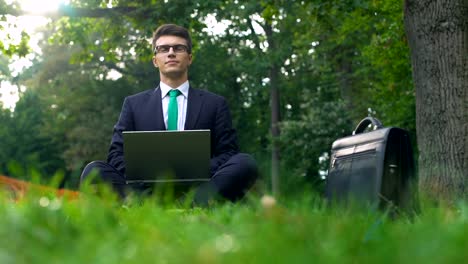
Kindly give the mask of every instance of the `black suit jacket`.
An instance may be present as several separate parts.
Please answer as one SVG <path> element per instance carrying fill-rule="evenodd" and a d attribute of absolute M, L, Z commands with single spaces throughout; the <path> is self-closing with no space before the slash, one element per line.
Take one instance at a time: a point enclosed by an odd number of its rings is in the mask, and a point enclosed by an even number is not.
<path fill-rule="evenodd" d="M 211 156 L 210 165 L 211 175 L 214 175 L 219 166 L 225 162 L 233 155 L 239 152 L 236 133 L 232 126 L 232 121 L 229 109 L 224 98 L 213 93 L 197 89 L 190 87 L 188 95 L 185 130 L 207 129 L 211 129 Z M 145 91 L 125 98 L 120 115 L 119 119 L 114 128 L 111 144 L 108 155 L 108 163 L 117 169 L 120 173 L 125 174 L 125 164 L 123 154 L 123 131 L 151 131 L 166 130 L 163 115 L 161 95 L 161 90 L 158 86 L 158 88 Z"/>

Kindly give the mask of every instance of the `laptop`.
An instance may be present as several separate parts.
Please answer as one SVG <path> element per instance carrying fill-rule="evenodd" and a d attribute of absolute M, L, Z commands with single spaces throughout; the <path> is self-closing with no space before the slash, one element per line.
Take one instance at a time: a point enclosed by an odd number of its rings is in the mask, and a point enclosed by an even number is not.
<path fill-rule="evenodd" d="M 186 130 L 182 131 L 123 131 L 124 147 L 124 158 L 126 165 L 126 180 L 128 184 L 137 183 L 179 182 L 184 183 L 210 181 L 210 130 Z"/>

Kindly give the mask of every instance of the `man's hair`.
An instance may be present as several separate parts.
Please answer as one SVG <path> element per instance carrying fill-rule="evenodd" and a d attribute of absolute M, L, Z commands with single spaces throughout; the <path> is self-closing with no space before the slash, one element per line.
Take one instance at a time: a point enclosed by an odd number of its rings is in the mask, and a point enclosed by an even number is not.
<path fill-rule="evenodd" d="M 183 27 L 173 24 L 165 24 L 160 26 L 154 31 L 153 36 L 152 44 L 153 46 L 153 52 L 155 51 L 156 45 L 156 41 L 162 36 L 175 36 L 183 38 L 186 40 L 188 49 L 187 50 L 188 53 L 191 54 L 192 48 L 192 41 L 189 33 L 187 29 Z"/>

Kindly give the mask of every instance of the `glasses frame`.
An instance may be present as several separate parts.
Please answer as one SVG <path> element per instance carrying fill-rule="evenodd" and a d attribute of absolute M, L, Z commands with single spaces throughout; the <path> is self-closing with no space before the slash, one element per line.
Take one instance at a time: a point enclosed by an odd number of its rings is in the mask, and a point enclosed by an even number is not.
<path fill-rule="evenodd" d="M 181 44 L 176 44 L 174 45 L 161 45 L 155 46 L 154 50 L 154 54 L 158 54 L 160 53 L 162 54 L 169 53 L 171 48 L 172 48 L 173 52 L 176 53 L 183 53 L 188 52 L 188 46 Z M 161 47 L 167 48 L 167 51 L 158 51 L 158 49 L 163 48 Z"/>

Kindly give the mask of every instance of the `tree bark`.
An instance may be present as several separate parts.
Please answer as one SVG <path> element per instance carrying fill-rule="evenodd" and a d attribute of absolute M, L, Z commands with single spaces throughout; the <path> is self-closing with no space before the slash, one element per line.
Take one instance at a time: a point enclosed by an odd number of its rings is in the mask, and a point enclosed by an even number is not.
<path fill-rule="evenodd" d="M 278 140 L 280 133 L 279 125 L 280 119 L 280 106 L 279 83 L 278 85 L 280 70 L 277 60 L 272 59 L 269 72 L 270 84 L 270 92 L 271 114 L 271 124 L 272 146 L 271 175 L 272 173 L 272 191 L 275 196 L 279 195 L 280 178 L 279 175 L 280 152 L 278 144 Z M 272 54 L 276 49 L 276 43 L 273 37 L 273 30 L 270 24 L 266 23 L 264 27 L 265 32 L 269 46 L 269 51 L 270 49 Z"/>
<path fill-rule="evenodd" d="M 280 98 L 278 86 L 278 79 L 279 67 L 273 66 L 270 70 L 271 94 L 271 122 L 272 144 L 272 190 L 274 195 L 278 197 L 280 190 L 280 179 L 279 175 L 280 159 L 280 152 L 278 144 L 278 141 L 280 133 L 279 125 L 280 119 L 280 107 L 279 98 Z"/>
<path fill-rule="evenodd" d="M 405 27 L 411 53 L 413 77 L 416 93 L 416 120 L 419 155 L 418 165 L 419 169 L 420 188 L 422 192 L 433 198 L 454 201 L 458 199 L 467 199 L 468 157 L 468 63 L 468 4 L 466 0 L 405 0 Z"/>

